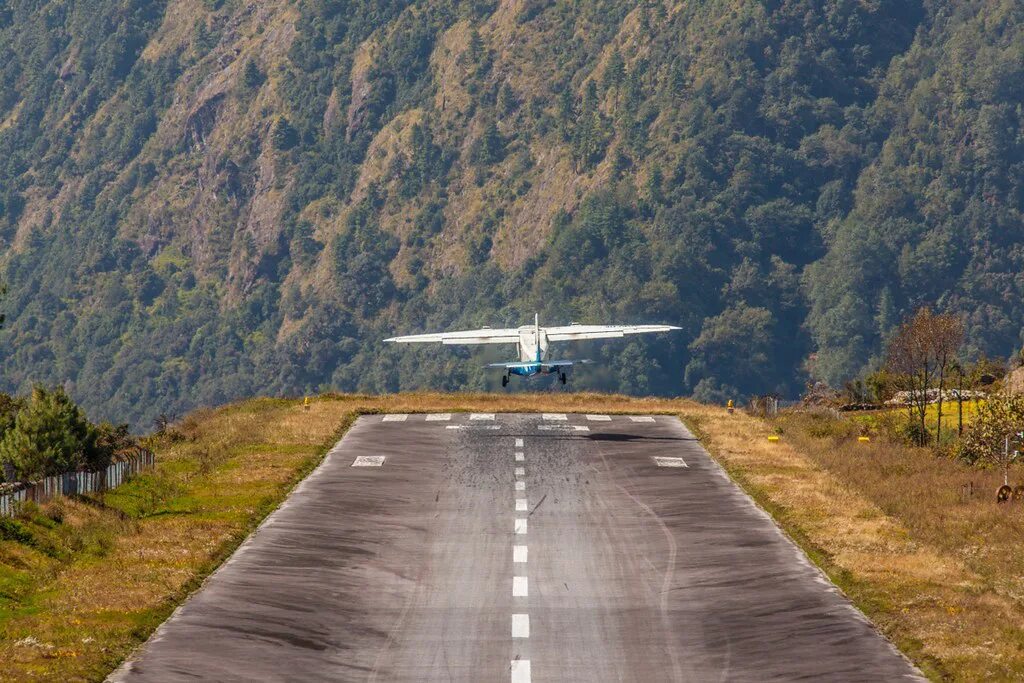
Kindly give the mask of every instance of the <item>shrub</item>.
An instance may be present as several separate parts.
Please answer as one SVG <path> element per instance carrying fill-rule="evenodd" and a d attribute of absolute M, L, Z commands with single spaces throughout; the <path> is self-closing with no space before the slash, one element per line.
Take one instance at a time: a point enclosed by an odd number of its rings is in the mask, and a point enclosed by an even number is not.
<path fill-rule="evenodd" d="M 966 425 L 964 434 L 957 447 L 956 453 L 959 458 L 969 463 L 992 466 L 1005 464 L 1005 440 L 1008 435 L 1011 440 L 1011 450 L 1014 445 L 1014 437 L 1024 426 L 1024 395 L 1003 395 L 991 395 L 988 400 L 980 406 L 977 414 L 970 424 Z"/>

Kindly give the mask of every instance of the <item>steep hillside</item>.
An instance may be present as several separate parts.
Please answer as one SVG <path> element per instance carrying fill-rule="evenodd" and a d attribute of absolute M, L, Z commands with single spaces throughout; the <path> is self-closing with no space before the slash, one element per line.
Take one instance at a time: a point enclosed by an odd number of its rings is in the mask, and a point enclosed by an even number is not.
<path fill-rule="evenodd" d="M 1002 356 L 1021 346 L 1020 310 L 1024 16 L 1020 3 L 946 0 L 649 2 L 546 0 L 314 0 L 249 3 L 238 0 L 0 0 L 0 80 L 0 142 L 0 219 L 9 321 L 2 335 L 6 388 L 61 381 L 98 416 L 128 416 L 143 425 L 157 415 L 255 393 L 338 389 L 483 388 L 496 380 L 477 369 L 485 357 L 452 351 L 387 349 L 377 342 L 386 332 L 481 324 L 519 324 L 537 309 L 544 320 L 670 321 L 685 327 L 674 337 L 572 350 L 603 362 L 573 379 L 579 387 L 718 398 L 748 393 L 797 392 L 810 371 L 835 383 L 865 368 L 900 315 L 923 301 L 970 313 L 973 348 Z"/>

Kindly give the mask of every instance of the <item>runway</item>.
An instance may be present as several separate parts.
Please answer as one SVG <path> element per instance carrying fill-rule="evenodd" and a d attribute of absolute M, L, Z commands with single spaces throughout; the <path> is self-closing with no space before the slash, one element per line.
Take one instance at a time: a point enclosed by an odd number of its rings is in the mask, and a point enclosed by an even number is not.
<path fill-rule="evenodd" d="M 166 622 L 135 656 L 110 677 L 114 681 L 496 681 L 513 683 L 583 681 L 922 680 L 914 669 L 729 479 L 676 417 L 663 416 L 441 414 L 362 416 L 319 467 L 209 581 Z"/>

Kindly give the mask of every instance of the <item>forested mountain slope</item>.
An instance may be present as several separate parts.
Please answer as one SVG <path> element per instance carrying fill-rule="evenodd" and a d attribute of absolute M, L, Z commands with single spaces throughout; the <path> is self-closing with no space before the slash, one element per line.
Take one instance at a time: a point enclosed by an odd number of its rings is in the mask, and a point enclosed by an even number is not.
<path fill-rule="evenodd" d="M 2 333 L 5 389 L 61 382 L 98 417 L 128 417 L 143 426 L 157 414 L 253 394 L 339 389 L 480 388 L 496 381 L 478 368 L 486 357 L 449 350 L 386 349 L 378 340 L 387 333 L 462 326 L 521 324 L 537 309 L 543 321 L 672 322 L 685 328 L 674 336 L 572 350 L 602 361 L 574 377 L 575 386 L 716 398 L 766 392 L 796 393 L 810 375 L 838 383 L 870 366 L 899 317 L 923 303 L 968 314 L 971 351 L 1005 356 L 1022 346 L 1024 143 L 1024 8 L 1018 0 L 761 1 L 385 0 L 0 0 L 0 233 L 8 322 Z"/>

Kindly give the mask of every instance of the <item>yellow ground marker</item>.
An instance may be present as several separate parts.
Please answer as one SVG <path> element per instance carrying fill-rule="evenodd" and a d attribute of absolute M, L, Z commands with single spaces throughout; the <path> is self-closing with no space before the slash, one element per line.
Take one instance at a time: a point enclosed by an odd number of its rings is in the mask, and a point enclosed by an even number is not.
<path fill-rule="evenodd" d="M 870 437 L 866 436 L 859 436 L 858 438 L 858 442 L 862 443 L 866 443 L 870 442 Z"/>
<path fill-rule="evenodd" d="M 769 442 L 775 443 L 780 441 L 780 437 L 777 435 L 771 435 L 767 437 Z"/>

